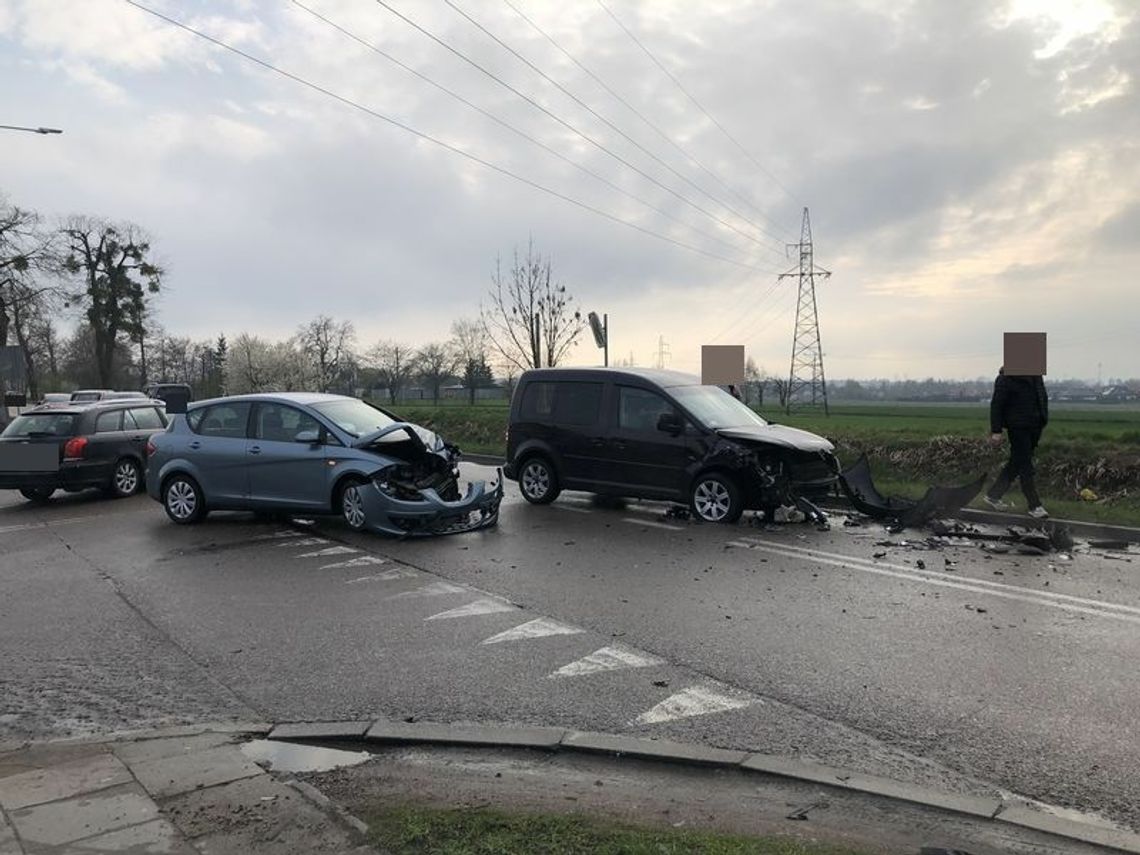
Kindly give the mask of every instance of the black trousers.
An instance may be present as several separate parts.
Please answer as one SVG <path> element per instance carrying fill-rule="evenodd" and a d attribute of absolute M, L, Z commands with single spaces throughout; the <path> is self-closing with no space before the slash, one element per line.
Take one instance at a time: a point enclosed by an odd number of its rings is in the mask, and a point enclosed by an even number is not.
<path fill-rule="evenodd" d="M 990 498 L 997 500 L 1008 490 L 1014 480 L 1018 479 L 1029 508 L 1034 508 L 1041 504 L 1034 480 L 1033 453 L 1037 446 L 1042 432 L 1042 428 L 1007 428 L 1010 445 L 1010 458 L 987 493 Z"/>

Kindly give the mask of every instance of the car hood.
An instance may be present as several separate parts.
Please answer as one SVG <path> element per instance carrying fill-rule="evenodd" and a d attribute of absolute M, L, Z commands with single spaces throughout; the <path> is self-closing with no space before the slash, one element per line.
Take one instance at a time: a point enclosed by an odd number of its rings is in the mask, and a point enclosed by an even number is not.
<path fill-rule="evenodd" d="M 406 433 L 423 451 L 438 451 L 443 445 L 442 439 L 436 434 L 418 425 L 404 422 L 397 422 L 362 436 L 352 442 L 352 448 L 366 448 L 383 442 L 383 438 L 399 432 Z"/>
<path fill-rule="evenodd" d="M 716 433 L 721 436 L 730 439 L 776 445 L 801 451 L 812 452 L 824 451 L 833 453 L 834 447 L 830 441 L 814 433 L 781 425 L 745 426 L 717 429 Z"/>

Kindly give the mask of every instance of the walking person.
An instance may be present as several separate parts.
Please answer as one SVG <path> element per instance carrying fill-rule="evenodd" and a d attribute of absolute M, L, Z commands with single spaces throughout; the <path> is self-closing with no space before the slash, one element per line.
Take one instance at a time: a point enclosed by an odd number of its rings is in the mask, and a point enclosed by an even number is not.
<path fill-rule="evenodd" d="M 1003 429 L 1009 434 L 1010 457 L 993 484 L 983 497 L 983 501 L 994 510 L 1007 510 L 1012 506 L 1001 500 L 1015 479 L 1019 479 L 1027 503 L 1029 515 L 1040 520 L 1049 516 L 1042 504 L 1034 480 L 1033 454 L 1048 420 L 1048 399 L 1042 375 L 1013 376 L 1006 375 L 1004 366 L 996 377 L 990 410 L 991 444 L 996 447 L 1001 446 Z"/>

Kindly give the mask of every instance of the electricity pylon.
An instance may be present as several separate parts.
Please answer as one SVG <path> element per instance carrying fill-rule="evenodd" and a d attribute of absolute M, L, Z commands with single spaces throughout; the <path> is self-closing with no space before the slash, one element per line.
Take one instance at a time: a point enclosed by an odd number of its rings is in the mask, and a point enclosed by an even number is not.
<path fill-rule="evenodd" d="M 797 249 L 799 253 L 799 268 L 779 275 L 779 279 L 798 277 L 798 298 L 790 370 L 785 405 L 786 412 L 790 412 L 794 406 L 823 406 L 825 414 L 829 416 L 815 289 L 815 277 L 830 278 L 831 272 L 814 264 L 809 211 L 804 207 L 800 243 L 788 245 L 788 250 Z"/>

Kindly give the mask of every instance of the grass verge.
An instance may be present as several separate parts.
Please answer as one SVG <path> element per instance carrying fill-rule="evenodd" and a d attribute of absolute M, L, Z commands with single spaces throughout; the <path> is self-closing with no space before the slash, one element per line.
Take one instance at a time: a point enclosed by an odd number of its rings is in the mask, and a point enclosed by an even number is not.
<path fill-rule="evenodd" d="M 451 809 L 398 806 L 362 812 L 360 816 L 369 825 L 371 841 L 384 851 L 400 855 L 531 855 L 536 852 L 563 855 L 720 855 L 860 855 L 857 850 L 778 837 L 751 838 L 706 831 L 678 829 L 663 830 L 615 824 L 580 815 L 570 816 L 506 812 L 486 809 Z"/>

